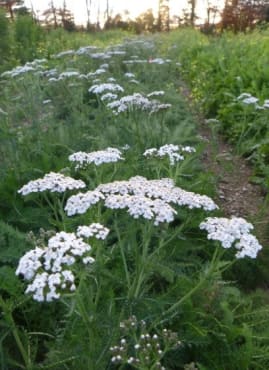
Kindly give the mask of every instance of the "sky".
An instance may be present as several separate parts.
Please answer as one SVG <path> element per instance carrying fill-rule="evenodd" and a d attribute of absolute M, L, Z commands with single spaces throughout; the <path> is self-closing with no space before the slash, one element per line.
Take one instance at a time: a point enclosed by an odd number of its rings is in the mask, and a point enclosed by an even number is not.
<path fill-rule="evenodd" d="M 118 13 L 123 14 L 125 10 L 128 10 L 131 18 L 134 18 L 148 9 L 152 9 L 157 12 L 159 0 L 109 0 L 110 10 L 112 12 L 112 16 Z M 66 0 L 67 8 L 71 10 L 74 15 L 76 24 L 85 24 L 87 19 L 86 14 L 86 0 Z M 210 3 L 213 5 L 221 6 L 225 0 L 197 0 L 197 14 L 203 21 L 206 17 L 206 12 L 207 4 Z M 24 2 L 26 6 L 30 8 L 33 6 L 34 10 L 37 14 L 41 14 L 44 10 L 48 8 L 49 0 L 25 0 Z M 170 0 L 170 15 L 181 15 L 183 9 L 188 7 L 188 0 Z M 96 17 L 98 6 L 99 3 L 101 18 L 106 10 L 106 0 L 92 0 L 92 14 Z M 63 4 L 63 0 L 53 0 L 55 7 L 61 7 Z M 96 18 L 92 22 L 94 23 Z"/>

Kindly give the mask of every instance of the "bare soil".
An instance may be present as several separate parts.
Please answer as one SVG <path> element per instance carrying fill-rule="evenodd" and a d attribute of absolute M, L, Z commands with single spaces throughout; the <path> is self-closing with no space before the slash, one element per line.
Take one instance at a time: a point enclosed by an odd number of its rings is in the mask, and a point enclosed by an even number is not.
<path fill-rule="evenodd" d="M 185 96 L 194 115 L 198 123 L 198 133 L 207 142 L 202 161 L 206 170 L 214 175 L 216 179 L 216 197 L 215 201 L 219 206 L 222 211 L 224 216 L 228 217 L 232 216 L 243 217 L 254 225 L 256 235 L 263 246 L 268 245 L 269 237 L 269 216 L 268 197 L 262 187 L 251 182 L 254 170 L 250 163 L 245 159 L 235 154 L 234 148 L 220 135 L 213 135 L 202 114 L 198 111 L 196 106 L 194 106 L 190 91 L 184 84 L 181 87 L 181 93 Z"/>

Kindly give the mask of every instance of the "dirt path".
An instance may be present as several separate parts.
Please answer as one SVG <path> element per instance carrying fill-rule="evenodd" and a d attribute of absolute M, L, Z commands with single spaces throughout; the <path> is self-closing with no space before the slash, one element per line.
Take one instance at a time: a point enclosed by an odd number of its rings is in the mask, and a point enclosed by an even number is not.
<path fill-rule="evenodd" d="M 251 180 L 254 170 L 248 162 L 234 153 L 234 148 L 223 139 L 219 134 L 213 138 L 212 133 L 202 114 L 197 111 L 193 104 L 191 94 L 187 87 L 182 84 L 181 91 L 186 98 L 194 115 L 199 123 L 198 132 L 208 144 L 204 152 L 203 159 L 203 163 L 206 170 L 214 174 L 216 178 L 216 202 L 220 207 L 226 217 L 234 216 L 243 217 L 254 225 L 255 229 L 255 233 L 259 240 L 264 246 L 269 244 L 269 206 L 266 200 L 264 190 L 258 185 L 253 184 Z"/>

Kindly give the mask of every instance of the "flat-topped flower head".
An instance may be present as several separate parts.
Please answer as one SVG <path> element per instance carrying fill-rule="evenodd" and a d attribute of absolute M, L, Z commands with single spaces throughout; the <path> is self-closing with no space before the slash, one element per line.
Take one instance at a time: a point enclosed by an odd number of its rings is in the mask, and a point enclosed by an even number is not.
<path fill-rule="evenodd" d="M 105 239 L 109 233 L 109 229 L 98 223 L 94 223 L 88 226 L 79 226 L 76 233 L 69 233 L 61 231 L 49 239 L 47 245 L 42 247 L 38 246 L 28 252 L 20 259 L 19 264 L 16 270 L 16 275 L 22 275 L 24 279 L 30 282 L 25 293 L 31 293 L 36 301 L 51 301 L 55 299 L 59 299 L 64 292 L 72 292 L 76 289 L 75 282 L 75 277 L 71 269 L 74 264 L 79 262 L 85 265 L 90 265 L 95 261 L 91 254 L 91 247 L 83 238 Z"/>
<path fill-rule="evenodd" d="M 115 100 L 119 97 L 118 96 L 117 94 L 114 94 L 110 92 L 108 92 L 101 96 L 101 101 L 106 101 L 106 100 L 110 101 Z"/>
<path fill-rule="evenodd" d="M 90 87 L 88 91 L 91 93 L 100 94 L 106 92 L 123 92 L 124 90 L 119 84 L 113 83 L 103 83 L 101 84 L 97 84 Z"/>
<path fill-rule="evenodd" d="M 163 96 L 165 94 L 164 91 L 160 90 L 161 91 L 154 91 L 148 94 L 147 93 L 147 97 L 158 96 Z"/>
<path fill-rule="evenodd" d="M 69 160 L 72 162 L 76 163 L 76 167 L 74 168 L 78 169 L 86 166 L 92 163 L 98 166 L 104 163 L 114 163 L 124 159 L 120 150 L 116 148 L 112 148 L 108 148 L 104 150 L 96 151 L 90 153 L 82 152 L 77 152 L 69 156 Z"/>
<path fill-rule="evenodd" d="M 17 191 L 24 196 L 29 194 L 47 191 L 60 193 L 64 192 L 68 190 L 75 190 L 85 188 L 85 183 L 81 180 L 76 180 L 72 178 L 59 173 L 49 172 L 51 173 L 47 174 L 42 178 L 35 180 L 29 182 Z"/>
<path fill-rule="evenodd" d="M 97 203 L 102 200 L 107 208 L 114 209 L 126 209 L 131 216 L 135 218 L 142 217 L 146 219 L 153 220 L 156 226 L 161 222 L 170 222 L 174 220 L 174 216 L 177 212 L 172 207 L 170 203 L 181 206 L 185 206 L 191 209 L 196 208 L 200 208 L 208 211 L 213 210 L 218 208 L 211 198 L 206 196 L 189 192 L 175 186 L 173 180 L 168 178 L 164 178 L 159 180 L 148 180 L 141 176 L 136 176 L 126 180 L 113 182 L 99 185 L 95 190 L 75 195 L 69 198 L 66 204 L 65 210 L 69 216 L 85 213 L 92 205 Z"/>
<path fill-rule="evenodd" d="M 220 242 L 223 248 L 231 248 L 233 244 L 238 251 L 236 254 L 236 258 L 242 258 L 248 256 L 252 258 L 256 258 L 258 251 L 262 249 L 262 247 L 254 235 L 250 234 L 250 232 L 253 228 L 253 225 L 249 223 L 243 218 L 233 217 L 230 219 L 222 217 L 220 218 L 214 217 L 210 217 L 200 224 L 200 229 L 205 230 L 208 232 L 207 238 L 211 240 L 215 240 Z"/>
<path fill-rule="evenodd" d="M 100 239 L 104 240 L 107 236 L 109 232 L 109 229 L 103 226 L 102 224 L 98 223 L 92 223 L 91 225 L 87 226 L 79 226 L 77 230 L 77 235 L 80 237 L 88 238 L 93 237 L 97 238 L 95 239 Z"/>
<path fill-rule="evenodd" d="M 117 115 L 118 114 L 123 112 L 136 110 L 147 111 L 150 113 L 154 113 L 160 110 L 165 109 L 171 107 L 171 104 L 161 104 L 159 101 L 155 100 L 151 100 L 147 97 L 139 93 L 134 93 L 133 95 L 129 95 L 125 96 L 120 99 L 107 104 L 108 108 L 112 109 L 113 113 Z"/>
<path fill-rule="evenodd" d="M 175 165 L 176 162 L 182 161 L 186 158 L 183 155 L 183 153 L 191 153 L 196 151 L 195 148 L 188 146 L 182 146 L 171 144 L 167 144 L 165 145 L 160 147 L 159 149 L 155 148 L 151 148 L 146 150 L 143 154 L 146 157 L 161 157 L 159 158 L 167 157 L 169 158 L 170 164 L 171 166 Z"/>
<path fill-rule="evenodd" d="M 66 211 L 68 216 L 72 216 L 76 214 L 84 214 L 93 205 L 97 203 L 101 200 L 104 200 L 105 198 L 104 194 L 99 191 L 93 190 L 94 191 L 89 191 L 85 193 L 79 193 L 75 195 L 70 197 L 65 207 L 65 211 Z"/>
<path fill-rule="evenodd" d="M 243 93 L 239 95 L 236 99 L 238 101 L 247 105 L 254 104 L 256 104 L 259 100 L 259 99 L 255 97 L 248 93 Z"/>

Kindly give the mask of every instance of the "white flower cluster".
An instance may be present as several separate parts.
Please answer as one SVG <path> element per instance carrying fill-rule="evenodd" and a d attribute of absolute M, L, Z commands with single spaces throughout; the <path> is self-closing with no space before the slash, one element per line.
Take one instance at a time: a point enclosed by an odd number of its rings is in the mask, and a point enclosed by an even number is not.
<path fill-rule="evenodd" d="M 104 184 L 100 184 L 95 190 L 84 193 L 80 193 L 69 198 L 66 204 L 65 210 L 69 216 L 85 213 L 91 206 L 103 200 L 107 208 L 114 209 L 122 209 L 127 208 L 128 213 L 133 217 L 137 218 L 141 216 L 146 219 L 153 219 L 156 226 L 161 222 L 170 222 L 174 220 L 175 210 L 171 207 L 169 203 L 181 206 L 186 206 L 191 209 L 196 208 L 201 208 L 205 210 L 210 211 L 218 208 L 211 198 L 202 195 L 189 192 L 174 186 L 173 180 L 166 178 L 158 180 L 149 180 L 140 176 L 136 176 L 124 181 L 115 181 L 111 183 Z"/>
<path fill-rule="evenodd" d="M 103 68 L 100 68 L 98 69 L 94 72 L 89 72 L 86 76 L 88 77 L 86 78 L 98 76 L 102 74 L 107 72 L 107 70 Z"/>
<path fill-rule="evenodd" d="M 118 56 L 122 56 L 126 54 L 126 51 L 122 50 L 111 50 L 113 51 L 108 51 L 107 54 L 112 56 L 114 55 Z"/>
<path fill-rule="evenodd" d="M 3 72 L 0 76 L 3 77 L 12 77 L 12 78 L 28 72 L 41 72 L 40 70 L 44 68 L 42 65 L 42 64 L 47 62 L 47 59 L 43 58 L 45 59 L 35 59 L 35 60 L 31 62 L 27 62 L 25 65 L 16 67 L 11 70 Z"/>
<path fill-rule="evenodd" d="M 102 101 L 109 100 L 107 101 L 115 100 L 119 97 L 117 96 L 119 95 L 115 94 L 109 92 L 101 96 L 101 101 Z"/>
<path fill-rule="evenodd" d="M 170 161 L 170 166 L 174 166 L 176 162 L 178 162 L 184 160 L 184 156 L 181 154 L 185 152 L 187 153 L 191 153 L 196 152 L 195 148 L 188 146 L 182 146 L 171 144 L 167 144 L 165 145 L 160 147 L 159 149 L 155 148 L 151 148 L 146 150 L 143 154 L 144 156 L 149 157 L 158 157 L 162 158 L 166 156 L 168 156 Z"/>
<path fill-rule="evenodd" d="M 225 218 L 210 217 L 200 224 L 200 229 L 208 231 L 207 239 L 220 241 L 223 248 L 231 248 L 231 247 L 235 241 L 234 247 L 239 251 L 236 254 L 236 258 L 242 258 L 246 256 L 253 258 L 256 258 L 258 251 L 262 249 L 262 247 L 254 235 L 250 234 L 250 232 L 253 228 L 253 225 L 249 223 L 243 218 L 232 217 L 231 219 Z"/>
<path fill-rule="evenodd" d="M 172 61 L 169 59 L 165 59 L 165 60 L 161 58 L 156 58 L 152 59 L 148 59 L 150 60 L 147 62 L 161 65 L 164 64 L 169 63 Z"/>
<path fill-rule="evenodd" d="M 92 223 L 91 225 L 87 226 L 79 226 L 77 230 L 77 234 L 80 238 L 81 237 L 89 238 L 94 236 L 96 239 L 100 239 L 104 240 L 107 236 L 110 230 L 99 223 Z"/>
<path fill-rule="evenodd" d="M 60 52 L 57 54 L 52 56 L 52 57 L 57 58 L 61 58 L 67 56 L 73 56 L 75 54 L 75 50 L 71 50 L 73 49 L 69 50 L 68 50 Z"/>
<path fill-rule="evenodd" d="M 22 275 L 24 279 L 31 282 L 24 293 L 33 293 L 33 299 L 40 302 L 47 301 L 49 302 L 55 299 L 59 299 L 62 291 L 73 291 L 76 289 L 75 282 L 75 277 L 71 269 L 72 265 L 79 261 L 86 265 L 94 262 L 94 258 L 90 256 L 91 246 L 83 241 L 82 237 L 94 237 L 98 239 L 105 239 L 108 234 L 109 230 L 100 224 L 92 224 L 88 226 L 79 226 L 76 233 L 59 232 L 48 240 L 48 244 L 45 248 L 38 247 L 28 252 L 20 259 L 19 264 L 16 270 L 16 275 Z"/>
<path fill-rule="evenodd" d="M 251 94 L 247 93 L 242 93 L 241 95 L 237 97 L 237 100 L 243 103 L 248 105 L 251 104 L 255 104 L 257 103 L 259 99 L 255 97 L 254 98 Z"/>
<path fill-rule="evenodd" d="M 88 91 L 91 93 L 100 94 L 106 91 L 115 92 L 123 92 L 124 90 L 119 84 L 111 83 L 105 83 L 101 84 L 97 84 L 90 87 Z"/>
<path fill-rule="evenodd" d="M 98 48 L 95 46 L 83 46 L 85 47 L 81 47 L 76 51 L 76 55 L 89 55 L 91 51 L 95 50 Z"/>
<path fill-rule="evenodd" d="M 135 75 L 134 74 L 130 72 L 126 72 L 124 75 L 125 77 L 130 78 L 135 78 Z"/>
<path fill-rule="evenodd" d="M 140 60 L 142 59 L 135 59 L 135 58 L 132 60 L 124 60 L 123 63 L 126 64 L 144 64 L 145 62 L 145 65 L 148 61 L 146 59 Z"/>
<path fill-rule="evenodd" d="M 147 97 L 158 96 L 163 96 L 165 94 L 164 91 L 160 90 L 161 91 L 154 91 L 148 94 L 147 93 Z"/>
<path fill-rule="evenodd" d="M 65 207 L 65 211 L 67 212 L 68 216 L 72 216 L 76 214 L 83 214 L 93 205 L 97 203 L 101 200 L 105 200 L 105 196 L 99 191 L 93 190 L 94 191 L 89 191 L 85 193 L 79 193 L 69 198 Z"/>
<path fill-rule="evenodd" d="M 261 110 L 268 109 L 269 107 L 269 99 L 265 99 L 263 105 L 258 105 L 259 99 L 255 97 L 248 93 L 242 93 L 241 95 L 236 98 L 236 100 L 247 105 L 249 105 L 253 104 L 257 110 Z"/>
<path fill-rule="evenodd" d="M 99 52 L 95 53 L 91 53 L 90 56 L 91 58 L 96 59 L 101 59 L 105 60 L 106 59 L 110 59 L 111 57 L 112 56 L 107 54 L 107 53 L 102 52 Z"/>
<path fill-rule="evenodd" d="M 155 103 L 152 108 L 150 114 L 159 112 L 160 111 L 165 110 L 171 107 L 172 105 L 168 103 L 158 103 L 157 101 L 153 102 Z"/>
<path fill-rule="evenodd" d="M 161 109 L 165 109 L 171 107 L 171 104 L 161 104 L 157 101 L 155 100 L 151 100 L 139 93 L 135 93 L 132 95 L 125 96 L 120 99 L 107 104 L 108 108 L 112 109 L 113 113 L 117 115 L 117 114 L 128 111 L 129 110 L 133 110 L 138 109 L 144 111 L 150 111 L 150 113 L 152 113 L 156 112 Z"/>
<path fill-rule="evenodd" d="M 71 190 L 84 188 L 87 185 L 81 180 L 76 180 L 72 178 L 59 173 L 49 172 L 51 173 L 47 174 L 42 178 L 35 180 L 29 182 L 20 189 L 17 192 L 25 196 L 26 195 L 33 193 L 48 191 L 61 193 L 67 190 Z"/>
<path fill-rule="evenodd" d="M 116 162 L 120 160 L 124 160 L 121 155 L 122 155 L 121 151 L 117 148 L 108 148 L 104 150 L 96 151 L 90 153 L 82 152 L 77 152 L 73 154 L 68 157 L 71 162 L 76 162 L 76 169 L 82 168 L 89 164 L 93 163 L 97 166 L 98 166 L 104 163 L 109 163 Z"/>
<path fill-rule="evenodd" d="M 106 197 L 105 204 L 106 207 L 112 209 L 123 209 L 127 208 L 128 213 L 135 219 L 142 217 L 149 220 L 154 219 L 154 225 L 164 222 L 171 222 L 174 220 L 174 216 L 176 212 L 169 204 L 164 201 L 160 199 L 151 199 L 142 195 L 131 195 L 127 194 L 123 195 L 116 194 L 116 195 L 113 194 Z"/>
<path fill-rule="evenodd" d="M 74 77 L 77 77 L 81 74 L 77 71 L 69 70 L 70 71 L 65 71 L 60 74 L 58 79 L 62 80 L 60 79 L 62 79 Z"/>

